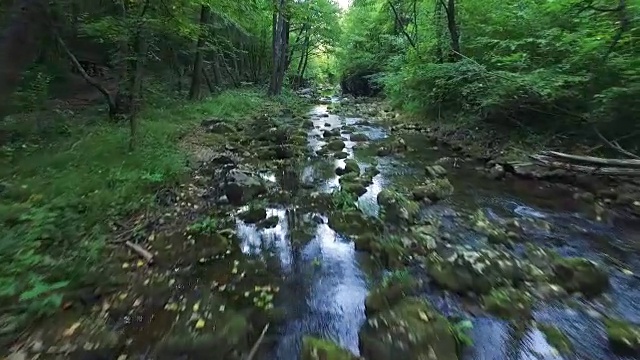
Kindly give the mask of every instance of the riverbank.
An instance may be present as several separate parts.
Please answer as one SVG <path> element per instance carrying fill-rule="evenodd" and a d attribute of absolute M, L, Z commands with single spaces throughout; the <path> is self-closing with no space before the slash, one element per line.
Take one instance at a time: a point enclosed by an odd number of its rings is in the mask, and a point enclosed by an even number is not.
<path fill-rule="evenodd" d="M 68 354 L 70 350 L 81 351 L 85 342 L 95 344 L 87 350 L 120 353 L 123 339 L 114 335 L 112 326 L 142 315 L 128 314 L 130 308 L 148 315 L 171 293 L 170 289 L 181 286 L 179 276 L 169 270 L 185 261 L 189 267 L 208 257 L 191 258 L 198 255 L 180 241 L 175 245 L 171 237 L 186 233 L 190 241 L 199 236 L 215 236 L 217 256 L 238 246 L 217 232 L 230 224 L 218 224 L 206 200 L 198 196 L 211 191 L 202 187 L 212 163 L 256 156 L 253 140 L 255 133 L 245 134 L 240 127 L 266 117 L 305 112 L 305 103 L 293 96 L 270 99 L 259 90 L 227 91 L 203 103 L 168 103 L 145 111 L 141 116 L 140 138 L 137 149 L 131 153 L 127 150 L 127 129 L 120 124 L 106 123 L 101 113 L 94 114 L 63 112 L 51 118 L 39 118 L 35 124 L 29 117 L 12 119 L 4 124 L 3 132 L 23 142 L 8 142 L 3 148 L 3 200 L 2 305 L 8 310 L 1 316 L 3 348 L 9 349 L 9 344 L 26 345 L 20 331 L 41 317 L 55 315 L 47 324 L 46 337 L 27 340 L 37 353 Z M 233 138 L 226 130 L 237 128 L 239 136 Z M 186 246 L 174 254 L 172 248 Z M 255 267 L 244 262 L 236 266 Z M 240 154 L 226 158 L 230 152 Z M 147 286 L 158 282 L 164 286 Z"/>

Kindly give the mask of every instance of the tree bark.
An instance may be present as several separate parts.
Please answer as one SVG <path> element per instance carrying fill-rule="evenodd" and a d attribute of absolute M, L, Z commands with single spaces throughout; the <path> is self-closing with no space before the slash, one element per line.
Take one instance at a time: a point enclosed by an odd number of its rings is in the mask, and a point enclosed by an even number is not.
<path fill-rule="evenodd" d="M 451 49 L 453 50 L 450 55 L 450 59 L 454 61 L 460 60 L 460 55 L 461 53 L 460 48 L 458 26 L 457 26 L 455 2 L 457 0 L 448 0 L 448 5 L 444 5 L 444 0 L 440 0 L 445 8 L 447 16 L 447 26 L 450 34 L 451 42 Z"/>
<path fill-rule="evenodd" d="M 286 47 L 288 22 L 285 18 L 284 9 L 287 0 L 277 0 L 278 2 L 276 12 L 274 15 L 275 22 L 274 23 L 274 41 L 272 42 L 273 46 L 273 66 L 271 80 L 268 95 L 279 95 L 281 92 L 285 69 L 286 53 L 287 49 Z"/>
<path fill-rule="evenodd" d="M 48 20 L 47 11 L 47 1 L 41 0 L 17 0 L 13 5 L 8 25 L 1 35 L 0 42 L 0 120 L 4 118 L 9 110 L 9 99 L 21 81 L 23 73 L 32 62 L 37 58 L 42 37 Z"/>
<path fill-rule="evenodd" d="M 206 42 L 206 33 L 203 29 L 209 21 L 211 10 L 207 5 L 201 5 L 200 22 L 200 34 L 197 41 L 193 69 L 192 81 L 189 93 L 189 99 L 192 100 L 199 98 L 201 88 L 203 55 L 202 49 Z"/>

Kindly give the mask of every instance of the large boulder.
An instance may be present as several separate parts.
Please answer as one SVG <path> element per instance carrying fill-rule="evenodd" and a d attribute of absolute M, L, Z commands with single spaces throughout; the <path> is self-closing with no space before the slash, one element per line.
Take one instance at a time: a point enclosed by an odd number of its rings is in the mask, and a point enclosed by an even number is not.
<path fill-rule="evenodd" d="M 368 360 L 409 359 L 458 360 L 456 338 L 449 321 L 435 310 L 428 302 L 415 298 L 405 298 L 395 306 L 368 319 L 359 331 L 360 347 L 361 355 Z"/>
<path fill-rule="evenodd" d="M 407 225 L 415 222 L 419 211 L 419 205 L 415 202 L 408 199 L 400 193 L 389 189 L 384 189 L 377 195 L 377 201 L 380 207 L 382 218 L 388 222 L 397 225 Z"/>
<path fill-rule="evenodd" d="M 234 205 L 242 205 L 258 196 L 266 192 L 266 187 L 262 179 L 256 175 L 248 171 L 244 171 L 239 169 L 232 169 L 227 175 L 225 183 L 223 185 L 224 192 L 229 202 Z"/>

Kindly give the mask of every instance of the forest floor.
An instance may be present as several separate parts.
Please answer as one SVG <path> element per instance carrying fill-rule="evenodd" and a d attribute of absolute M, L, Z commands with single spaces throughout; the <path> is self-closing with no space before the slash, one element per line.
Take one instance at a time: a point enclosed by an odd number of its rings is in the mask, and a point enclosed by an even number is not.
<path fill-rule="evenodd" d="M 157 261 L 170 255 L 154 256 L 153 262 L 164 265 L 149 267 L 150 262 L 125 244 L 152 240 L 167 228 L 185 232 L 188 225 L 204 233 L 213 226 L 204 215 L 209 208 L 205 204 L 187 203 L 189 196 L 198 191 L 192 182 L 206 177 L 197 175 L 205 163 L 221 151 L 238 148 L 238 141 L 252 138 L 249 134 L 234 138 L 207 131 L 201 124 L 222 119 L 232 125 L 251 122 L 255 117 L 276 116 L 304 108 L 304 100 L 291 96 L 268 98 L 258 88 L 228 91 L 198 103 L 162 101 L 140 114 L 140 134 L 135 152 L 128 151 L 128 127 L 120 123 L 109 123 L 103 110 L 75 111 L 67 107 L 53 111 L 9 117 L 3 125 L 1 212 L 2 230 L 0 282 L 0 305 L 7 310 L 0 317 L 0 339 L 3 345 L 11 344 L 32 321 L 64 309 L 64 313 L 76 313 L 105 306 L 106 300 L 112 310 L 123 300 L 137 301 L 122 290 L 146 277 L 148 283 L 152 273 L 167 271 L 170 261 Z M 70 324 L 74 333 L 79 325 Z M 245 156 L 256 156 L 243 150 Z"/>

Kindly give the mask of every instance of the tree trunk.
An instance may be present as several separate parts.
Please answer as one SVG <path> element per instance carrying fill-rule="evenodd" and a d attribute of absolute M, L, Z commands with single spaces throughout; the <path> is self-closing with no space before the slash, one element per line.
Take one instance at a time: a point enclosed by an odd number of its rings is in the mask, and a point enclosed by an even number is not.
<path fill-rule="evenodd" d="M 9 106 L 9 99 L 21 81 L 23 73 L 32 62 L 37 58 L 42 36 L 47 23 L 47 1 L 41 0 L 19 0 L 14 2 L 7 27 L 3 32 L 0 39 L 0 121 L 7 114 Z"/>
<path fill-rule="evenodd" d="M 136 146 L 137 135 L 138 131 L 138 114 L 141 107 L 141 100 L 142 84 L 144 72 L 145 60 L 147 52 L 148 43 L 143 31 L 140 28 L 134 39 L 134 48 L 136 52 L 130 64 L 131 73 L 129 95 L 130 97 L 129 102 L 130 106 L 129 113 L 130 135 L 130 141 L 129 146 L 130 152 L 134 150 Z"/>
<path fill-rule="evenodd" d="M 215 85 L 214 83 L 208 74 L 205 68 L 203 66 L 202 71 L 202 75 L 203 75 L 207 85 L 211 94 L 214 94 L 216 91 Z"/>
<path fill-rule="evenodd" d="M 287 37 L 286 33 L 287 23 L 288 23 L 285 19 L 284 13 L 286 0 L 278 0 L 279 4 L 277 6 L 277 12 L 274 16 L 275 21 L 274 26 L 273 57 L 273 66 L 271 80 L 268 95 L 278 95 L 281 93 L 284 73 L 286 54 L 287 49 L 285 44 Z"/>
<path fill-rule="evenodd" d="M 448 0 L 447 13 L 447 24 L 451 39 L 451 47 L 452 53 L 450 59 L 457 62 L 460 58 L 460 51 L 459 34 L 457 25 L 456 20 L 456 15 L 455 0 Z"/>
<path fill-rule="evenodd" d="M 202 66 L 203 60 L 203 56 L 202 49 L 206 42 L 206 33 L 203 29 L 209 21 L 211 11 L 209 7 L 205 5 L 201 5 L 200 24 L 201 28 L 199 37 L 197 41 L 193 69 L 192 81 L 189 93 L 189 99 L 193 100 L 200 97 L 201 83 L 203 70 Z"/>

